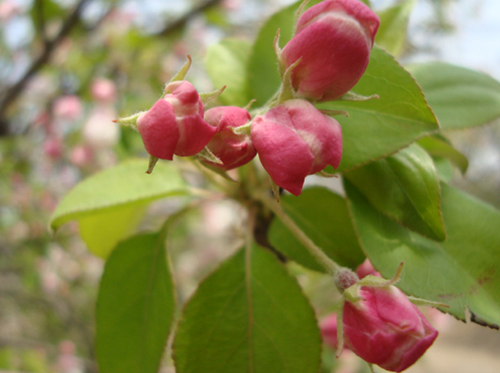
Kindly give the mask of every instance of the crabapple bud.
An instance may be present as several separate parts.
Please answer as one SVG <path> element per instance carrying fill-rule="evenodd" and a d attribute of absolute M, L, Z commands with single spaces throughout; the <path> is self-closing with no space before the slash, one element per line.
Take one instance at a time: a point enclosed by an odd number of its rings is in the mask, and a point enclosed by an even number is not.
<path fill-rule="evenodd" d="M 223 106 L 213 108 L 207 111 L 204 116 L 205 121 L 212 126 L 217 128 L 217 131 L 207 146 L 212 153 L 222 161 L 222 165 L 207 161 L 206 162 L 214 166 L 229 170 L 238 167 L 247 163 L 255 157 L 256 151 L 251 140 L 251 137 L 247 134 L 236 134 L 230 129 L 245 125 L 250 121 L 251 117 L 247 110 L 238 107 L 230 106 Z"/>
<path fill-rule="evenodd" d="M 334 100 L 346 94 L 359 80 L 367 68 L 369 57 L 380 22 L 379 18 L 368 6 L 357 0 L 325 0 L 303 13 L 297 21 L 296 34 L 284 47 L 281 54 L 281 63 L 286 69 L 300 59 L 300 63 L 293 70 L 291 74 L 292 85 L 297 92 L 298 96 L 313 100 L 322 101 Z"/>
<path fill-rule="evenodd" d="M 337 168 L 341 160 L 342 150 L 342 134 L 340 125 L 336 120 L 323 114 L 310 103 L 300 99 L 293 99 L 273 108 L 263 115 L 255 118 L 251 128 L 251 137 L 263 166 L 277 185 L 285 189 L 296 196 L 301 194 L 304 181 L 306 176 L 321 171 L 328 165 Z"/>
<path fill-rule="evenodd" d="M 399 289 L 394 286 L 373 287 L 367 286 L 361 286 L 359 290 L 360 299 L 353 302 L 346 299 L 343 310 L 343 330 L 345 344 L 355 353 L 367 362 L 378 365 L 387 371 L 401 372 L 416 362 L 433 343 L 438 334 L 418 309 Z"/>
<path fill-rule="evenodd" d="M 186 81 L 176 81 L 167 85 L 165 97 L 159 100 L 146 112 L 140 115 L 137 120 L 137 128 L 143 140 L 146 150 L 151 156 L 162 159 L 172 160 L 174 154 L 180 156 L 192 156 L 200 152 L 208 143 L 216 132 L 216 128 L 211 126 L 203 119 L 204 107 L 198 93 L 192 84 Z"/>

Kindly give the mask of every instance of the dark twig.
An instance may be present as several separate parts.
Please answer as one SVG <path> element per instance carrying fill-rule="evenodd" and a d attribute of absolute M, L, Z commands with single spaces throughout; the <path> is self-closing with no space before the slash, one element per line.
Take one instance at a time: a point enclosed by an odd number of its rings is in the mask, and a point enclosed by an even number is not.
<path fill-rule="evenodd" d="M 3 100 L 0 104 L 0 136 L 5 135 L 9 133 L 6 117 L 6 112 L 8 108 L 17 98 L 22 92 L 28 82 L 49 60 L 54 50 L 59 44 L 71 31 L 78 23 L 82 10 L 88 0 L 80 0 L 75 8 L 65 21 L 57 35 L 53 39 L 48 41 L 44 44 L 44 48 L 39 57 L 35 59 L 28 70 L 21 79 L 7 90 Z"/>
<path fill-rule="evenodd" d="M 35 0 L 34 4 L 34 8 L 36 13 L 36 24 L 37 32 L 43 42 L 43 43 L 47 43 L 46 24 L 43 0 Z"/>
<path fill-rule="evenodd" d="M 190 19 L 197 14 L 206 10 L 214 6 L 220 2 L 220 0 L 207 0 L 192 9 L 179 18 L 172 22 L 167 25 L 158 35 L 164 36 L 174 31 L 179 29 Z"/>

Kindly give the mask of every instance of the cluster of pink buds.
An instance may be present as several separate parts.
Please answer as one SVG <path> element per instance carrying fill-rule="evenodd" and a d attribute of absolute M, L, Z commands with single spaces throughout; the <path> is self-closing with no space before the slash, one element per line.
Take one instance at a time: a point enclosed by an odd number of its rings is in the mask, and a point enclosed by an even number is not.
<path fill-rule="evenodd" d="M 280 50 L 275 39 L 275 46 L 283 82 L 282 90 L 278 105 L 263 115 L 254 118 L 251 130 L 252 139 L 263 166 L 277 185 L 295 195 L 301 194 L 306 176 L 322 171 L 328 165 L 338 168 L 342 154 L 342 131 L 338 122 L 317 109 L 308 101 L 326 101 L 342 98 L 357 83 L 367 68 L 370 53 L 379 24 L 379 18 L 368 6 L 357 0 L 325 0 L 306 11 L 298 18 L 295 36 Z"/>
<path fill-rule="evenodd" d="M 339 356 L 343 348 L 348 348 L 368 363 L 377 365 L 389 371 L 400 372 L 406 369 L 417 361 L 433 343 L 438 334 L 417 307 L 406 295 L 393 285 L 399 278 L 400 270 L 393 280 L 383 280 L 367 259 L 355 272 L 345 269 L 341 270 L 337 277 L 337 284 L 344 293 L 343 306 L 340 313 L 327 316 L 320 324 L 323 338 L 326 344 L 337 350 Z M 432 302 L 418 300 L 419 304 L 438 305 Z"/>
<path fill-rule="evenodd" d="M 329 116 L 341 113 L 318 110 L 312 102 L 347 98 L 346 94 L 360 79 L 367 67 L 370 53 L 379 24 L 379 18 L 370 8 L 358 0 L 326 0 L 301 13 L 305 3 L 299 8 L 295 34 L 282 50 L 275 44 L 282 85 L 277 99 L 261 109 L 253 119 L 246 109 L 230 106 L 213 108 L 205 112 L 206 99 L 184 78 L 190 65 L 190 60 L 165 88 L 165 94 L 148 111 L 118 121 L 135 127 L 141 135 L 146 149 L 151 156 L 150 169 L 157 159 L 172 160 L 174 155 L 183 157 L 197 156 L 208 165 L 228 170 L 247 164 L 257 153 L 263 166 L 275 184 L 295 195 L 301 194 L 306 176 L 323 171 L 328 165 L 338 169 L 342 155 L 342 130 L 340 124 Z"/>
<path fill-rule="evenodd" d="M 245 164 L 252 160 L 256 154 L 249 135 L 233 133 L 233 129 L 248 124 L 252 118 L 247 110 L 237 107 L 216 107 L 205 112 L 205 102 L 221 94 L 223 90 L 211 93 L 200 95 L 196 89 L 190 82 L 183 80 L 191 64 L 191 60 L 188 55 L 188 61 L 170 83 L 166 85 L 164 95 L 148 110 L 130 117 L 117 120 L 120 124 L 133 126 L 140 133 L 146 150 L 151 156 L 149 172 L 151 172 L 157 159 L 172 160 L 174 155 L 185 157 L 198 155 L 202 160 L 208 164 L 225 170 L 229 170 Z"/>

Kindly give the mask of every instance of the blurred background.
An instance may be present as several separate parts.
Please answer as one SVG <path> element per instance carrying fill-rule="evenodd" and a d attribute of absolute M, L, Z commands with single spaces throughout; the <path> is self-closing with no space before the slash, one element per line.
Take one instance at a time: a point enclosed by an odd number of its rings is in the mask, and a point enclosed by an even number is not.
<path fill-rule="evenodd" d="M 161 94 L 163 86 L 185 61 L 187 53 L 193 57 L 193 65 L 188 77 L 200 91 L 214 90 L 203 68 L 206 49 L 227 36 L 253 39 L 258 28 L 268 15 L 288 4 L 291 0 L 0 0 L 0 372 L 46 372 L 63 373 L 98 372 L 93 351 L 95 298 L 104 261 L 90 254 L 78 236 L 76 225 L 67 225 L 53 237 L 47 229 L 48 218 L 63 195 L 81 180 L 101 169 L 109 167 L 131 156 L 146 156 L 139 136 L 131 130 L 119 128 L 112 120 L 150 107 Z M 410 19 L 408 36 L 402 59 L 404 64 L 440 60 L 485 72 L 500 80 L 500 2 L 496 0 L 417 0 Z M 169 241 L 181 302 L 189 296 L 198 282 L 239 244 L 237 207 L 229 201 L 206 206 L 183 221 Z M 464 324 L 442 314 L 429 311 L 431 320 L 442 333 L 435 345 L 410 372 L 445 373 L 500 373 L 500 333 L 474 324 Z M 465 176 L 455 174 L 453 184 L 500 208 L 500 123 L 493 123 L 482 128 L 448 133 L 456 147 L 468 157 L 470 166 Z M 319 276 L 292 267 L 320 314 L 325 308 L 321 300 L 332 291 Z M 345 353 L 341 360 L 325 370 L 347 373 L 361 372 L 367 370 L 353 354 Z M 160 201 L 150 206 L 150 223 L 173 208 Z M 371 0 L 376 11 L 397 4 L 396 0 Z M 174 372 L 167 357 L 163 372 Z M 326 362 L 332 356 L 327 350 Z"/>

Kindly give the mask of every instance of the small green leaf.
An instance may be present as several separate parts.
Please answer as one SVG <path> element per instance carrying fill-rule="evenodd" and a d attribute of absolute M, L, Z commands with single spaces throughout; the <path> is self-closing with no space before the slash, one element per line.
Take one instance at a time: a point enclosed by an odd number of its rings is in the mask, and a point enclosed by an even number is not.
<path fill-rule="evenodd" d="M 500 83 L 486 74 L 444 63 L 436 62 L 414 65 L 407 67 L 422 88 L 429 103 L 436 114 L 443 129 L 455 129 L 479 126 L 492 121 L 500 116 Z"/>
<path fill-rule="evenodd" d="M 166 256 L 164 243 L 165 237 L 159 234 L 143 234 L 120 243 L 107 260 L 99 290 L 96 315 L 96 353 L 101 373 L 157 373 L 172 323 L 175 306 L 175 295 L 172 278 Z"/>
<path fill-rule="evenodd" d="M 74 220 L 79 221 L 81 235 L 93 253 L 104 258 L 108 255 L 118 241 L 131 234 L 140 221 L 143 212 L 148 203 L 154 200 L 169 196 L 188 195 L 188 187 L 174 166 L 164 162 L 157 164 L 154 174 L 148 175 L 144 173 L 147 168 L 147 160 L 142 160 L 135 159 L 102 171 L 81 182 L 66 195 L 57 207 L 50 220 L 50 225 L 52 229 L 56 230 L 65 223 Z"/>
<path fill-rule="evenodd" d="M 398 285 L 403 291 L 420 298 L 448 304 L 451 308 L 442 310 L 464 320 L 466 307 L 472 312 L 475 320 L 496 328 L 500 325 L 500 229 L 500 212 L 488 205 L 444 184 L 441 184 L 442 202 L 442 213 L 447 232 L 447 239 L 442 242 L 433 241 L 406 229 L 376 210 L 350 182 L 346 180 L 344 184 L 348 198 L 348 204 L 361 245 L 375 267 L 385 277 L 390 278 L 400 263 L 405 262 L 402 278 Z"/>
<path fill-rule="evenodd" d="M 344 110 L 349 113 L 349 118 L 341 117 L 336 118 L 342 126 L 344 151 L 339 170 L 346 170 L 386 156 L 424 136 L 438 130 L 439 126 L 433 112 L 429 107 L 421 90 L 412 77 L 391 55 L 376 46 L 371 52 L 369 65 L 366 72 L 358 83 L 353 89 L 355 93 L 367 96 L 378 94 L 381 98 L 362 102 L 354 102 L 334 101 L 317 105 L 323 109 Z"/>
<path fill-rule="evenodd" d="M 252 98 L 250 95 L 248 84 L 247 69 L 248 60 L 250 56 L 251 44 L 243 40 L 237 39 L 224 39 L 219 43 L 212 46 L 208 49 L 205 66 L 215 88 L 219 88 L 223 86 L 227 86 L 224 92 L 218 99 L 223 105 L 243 106 L 247 105 Z"/>
<path fill-rule="evenodd" d="M 415 144 L 383 160 L 377 161 L 345 173 L 345 177 L 365 196 L 376 209 L 405 226 L 419 233 L 438 240 L 444 240 L 446 236 L 440 209 L 440 190 L 438 176 L 432 159 L 422 148 Z"/>
<path fill-rule="evenodd" d="M 224 263 L 201 284 L 186 306 L 180 321 L 174 342 L 174 358 L 177 373 L 238 373 L 261 372 L 300 373 L 318 373 L 320 365 L 321 340 L 314 312 L 297 283 L 277 261 L 274 256 L 258 247 L 253 247 L 251 253 L 249 263 L 245 263 L 245 251 L 241 251 Z"/>
<path fill-rule="evenodd" d="M 440 157 L 445 158 L 451 161 L 454 165 L 458 167 L 462 173 L 465 173 L 468 167 L 468 161 L 466 157 L 452 146 L 448 140 L 441 135 L 436 135 L 423 138 L 418 141 L 418 144 L 426 150 L 431 156 L 436 157 Z"/>
<path fill-rule="evenodd" d="M 412 10 L 415 4 L 415 0 L 406 0 L 396 5 L 378 12 L 380 19 L 380 26 L 376 35 L 375 42 L 380 46 L 386 49 L 390 53 L 397 57 L 398 57 L 402 54 L 405 44 L 409 19 Z"/>
<path fill-rule="evenodd" d="M 362 263 L 365 257 L 358 243 L 348 214 L 345 200 L 338 195 L 324 188 L 316 187 L 305 189 L 299 197 L 285 196 L 280 199 L 280 203 L 284 210 L 295 222 L 328 256 L 341 265 L 353 268 Z M 324 272 L 324 268 L 310 255 L 308 251 L 283 224 L 279 219 L 274 219 L 269 232 L 269 240 L 275 248 L 289 258 L 306 267 L 314 270 Z"/>

